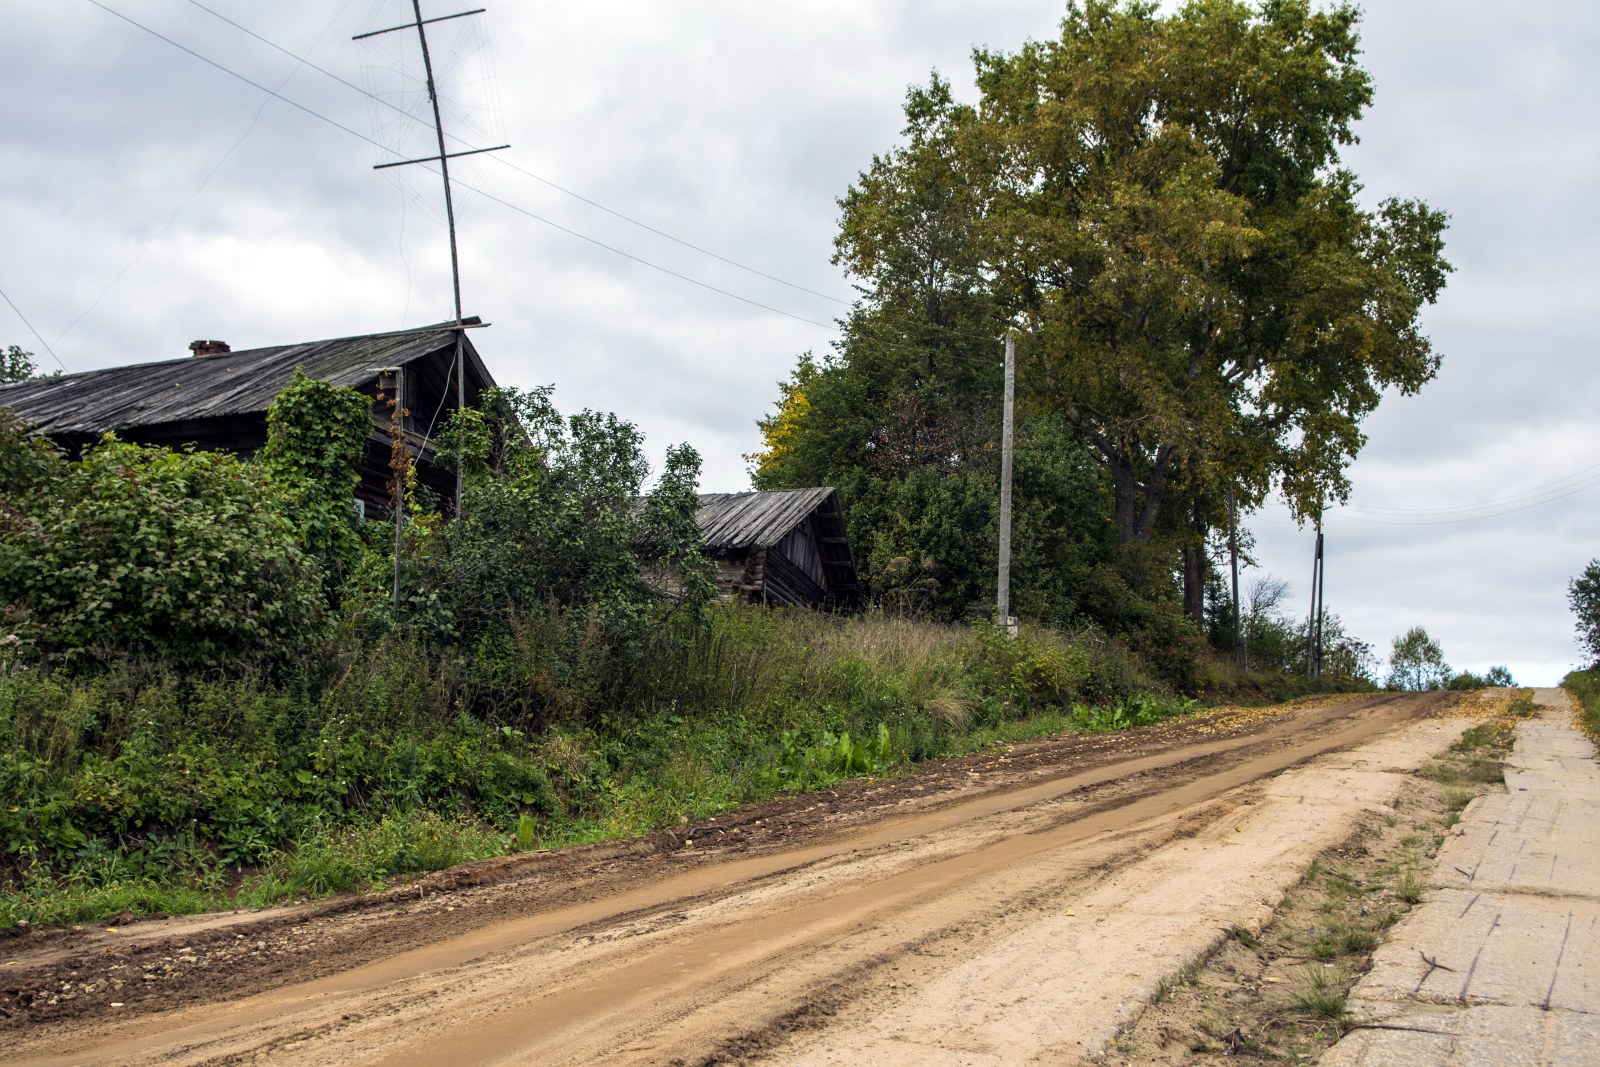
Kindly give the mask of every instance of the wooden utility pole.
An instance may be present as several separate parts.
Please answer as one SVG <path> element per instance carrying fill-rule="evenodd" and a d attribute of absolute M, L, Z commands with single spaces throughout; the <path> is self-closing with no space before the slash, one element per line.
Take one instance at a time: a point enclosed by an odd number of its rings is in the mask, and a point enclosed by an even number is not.
<path fill-rule="evenodd" d="M 1236 665 L 1243 671 L 1248 670 L 1248 655 L 1245 634 L 1242 628 L 1237 547 L 1237 525 L 1234 488 L 1230 485 L 1227 491 L 1227 498 L 1229 514 L 1229 548 L 1232 588 L 1234 643 L 1234 653 Z"/>
<path fill-rule="evenodd" d="M 1313 564 L 1311 610 L 1308 620 L 1308 675 L 1314 679 L 1320 677 L 1322 627 L 1321 623 L 1322 605 L 1322 582 L 1324 541 L 1319 517 L 1317 521 Z"/>
<path fill-rule="evenodd" d="M 1008 635 L 1015 636 L 1015 624 L 1010 612 L 1010 587 L 1013 445 L 1015 334 L 1008 330 L 1005 340 L 1003 419 L 1001 465 L 999 548 L 997 603 L 998 622 Z"/>
<path fill-rule="evenodd" d="M 413 28 L 417 31 L 424 65 L 426 84 L 435 123 L 438 155 L 375 165 L 374 170 L 421 163 L 437 162 L 440 167 L 445 204 L 451 263 L 456 344 L 454 361 L 458 410 L 465 407 L 465 357 L 459 256 L 452 190 L 448 166 L 448 159 L 509 148 L 506 144 L 451 153 L 446 151 L 440 107 L 425 27 L 429 24 L 483 13 L 486 9 L 480 8 L 424 20 L 420 7 L 420 0 L 412 0 L 415 19 L 413 23 L 355 35 L 353 41 Z M 458 465 L 456 480 L 456 504 L 459 517 L 463 487 L 463 475 Z"/>
<path fill-rule="evenodd" d="M 1317 571 L 1317 586 L 1316 655 L 1316 677 L 1320 678 L 1324 652 L 1323 638 L 1324 634 L 1324 621 L 1326 613 L 1324 592 L 1326 567 L 1325 562 L 1325 546 L 1324 535 L 1319 522 L 1317 545 L 1318 566 Z"/>
<path fill-rule="evenodd" d="M 397 618 L 402 605 L 402 565 L 405 512 L 406 443 L 404 438 L 406 410 L 404 406 L 404 365 L 380 370 L 380 389 L 386 377 L 393 390 L 390 400 L 391 470 L 393 479 L 391 500 L 394 526 L 393 604 Z"/>

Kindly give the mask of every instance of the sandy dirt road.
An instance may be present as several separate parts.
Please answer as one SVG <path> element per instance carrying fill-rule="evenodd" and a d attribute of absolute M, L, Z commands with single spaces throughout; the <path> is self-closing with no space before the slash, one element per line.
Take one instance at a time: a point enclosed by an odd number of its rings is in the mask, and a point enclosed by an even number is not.
<path fill-rule="evenodd" d="M 1258 928 L 1312 856 L 1342 839 L 1359 810 L 1391 803 L 1404 776 L 1459 735 L 1463 720 L 1434 718 L 1452 699 L 1439 695 L 1366 697 L 1284 709 L 1224 712 L 1131 734 L 1066 738 L 936 765 L 905 779 L 782 801 L 639 841 L 478 865 L 377 895 L 294 911 L 32 935 L 1 942 L 0 1061 L 16 1065 L 181 1063 L 434 1064 L 962 1063 L 1073 1062 L 1096 1056 L 1156 987 L 1237 927 Z"/>

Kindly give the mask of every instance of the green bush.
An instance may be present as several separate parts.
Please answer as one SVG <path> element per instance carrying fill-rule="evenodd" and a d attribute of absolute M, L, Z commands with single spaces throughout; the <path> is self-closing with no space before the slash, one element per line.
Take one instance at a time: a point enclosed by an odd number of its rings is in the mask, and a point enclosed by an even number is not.
<path fill-rule="evenodd" d="M 0 414 L 10 427 L 0 432 L 0 611 L 11 656 L 30 661 L 64 660 L 76 664 L 140 654 L 192 669 L 280 663 L 304 648 L 320 626 L 320 567 L 299 548 L 297 535 L 260 472 L 231 455 L 135 446 L 107 437 L 74 462 L 18 434 L 15 422 Z"/>
<path fill-rule="evenodd" d="M 1580 704 L 1580 720 L 1585 730 L 1596 744 L 1600 746 L 1600 666 L 1588 670 L 1571 672 L 1562 680 L 1562 685 L 1569 690 Z"/>

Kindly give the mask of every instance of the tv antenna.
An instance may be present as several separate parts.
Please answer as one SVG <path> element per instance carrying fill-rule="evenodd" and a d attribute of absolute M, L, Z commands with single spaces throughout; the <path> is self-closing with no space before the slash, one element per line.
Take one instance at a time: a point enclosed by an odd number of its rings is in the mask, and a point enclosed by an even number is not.
<path fill-rule="evenodd" d="M 414 22 L 353 35 L 352 40 L 362 40 L 386 34 L 413 29 L 417 31 L 424 67 L 427 91 L 432 110 L 438 155 L 375 164 L 374 170 L 435 162 L 439 164 L 442 181 L 451 261 L 456 347 L 454 357 L 458 411 L 465 408 L 465 379 L 464 324 L 462 310 L 460 268 L 457 234 L 449 167 L 449 159 L 506 149 L 508 144 L 450 152 L 446 150 L 438 92 L 433 71 L 426 29 L 431 24 L 482 14 L 487 9 L 481 8 L 424 19 L 419 0 L 412 0 Z M 462 503 L 463 475 L 458 469 L 456 481 L 456 509 L 459 517 Z M 404 413 L 403 398 L 397 397 L 398 410 Z M 402 377 L 396 379 L 396 389 L 401 388 Z M 399 564 L 397 547 L 396 568 Z M 397 532 L 400 520 L 397 516 Z"/>
<path fill-rule="evenodd" d="M 412 0 L 415 22 L 354 35 L 351 40 L 361 40 L 389 33 L 413 29 L 417 30 L 424 66 L 427 90 L 433 113 L 438 155 L 377 164 L 373 169 L 380 169 L 434 162 L 439 163 L 442 180 L 451 258 L 455 321 L 458 328 L 463 324 L 458 246 L 448 159 L 502 150 L 510 146 L 506 144 L 451 153 L 446 151 L 438 93 L 435 82 L 426 32 L 426 25 L 485 13 L 485 8 L 479 8 L 424 20 L 420 7 L 420 0 Z"/>

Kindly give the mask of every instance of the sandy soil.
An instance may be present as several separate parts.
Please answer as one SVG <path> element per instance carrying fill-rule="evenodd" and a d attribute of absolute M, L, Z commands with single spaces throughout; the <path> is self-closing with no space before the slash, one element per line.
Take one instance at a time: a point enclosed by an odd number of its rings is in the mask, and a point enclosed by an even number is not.
<path fill-rule="evenodd" d="M 1401 779 L 1465 727 L 1444 695 L 1380 696 L 1221 713 L 1128 734 L 1071 737 L 929 766 L 914 776 L 780 801 L 631 842 L 475 864 L 381 893 L 281 912 L 25 934 L 0 941 L 0 1060 L 10 1064 L 173 1063 L 466 1064 L 491 1063 L 1009 1063 L 1092 1058 L 1143 1007 L 1155 985 L 1239 927 L 1259 928 L 1311 858 L 1349 833 L 1359 811 L 1390 803 Z"/>

